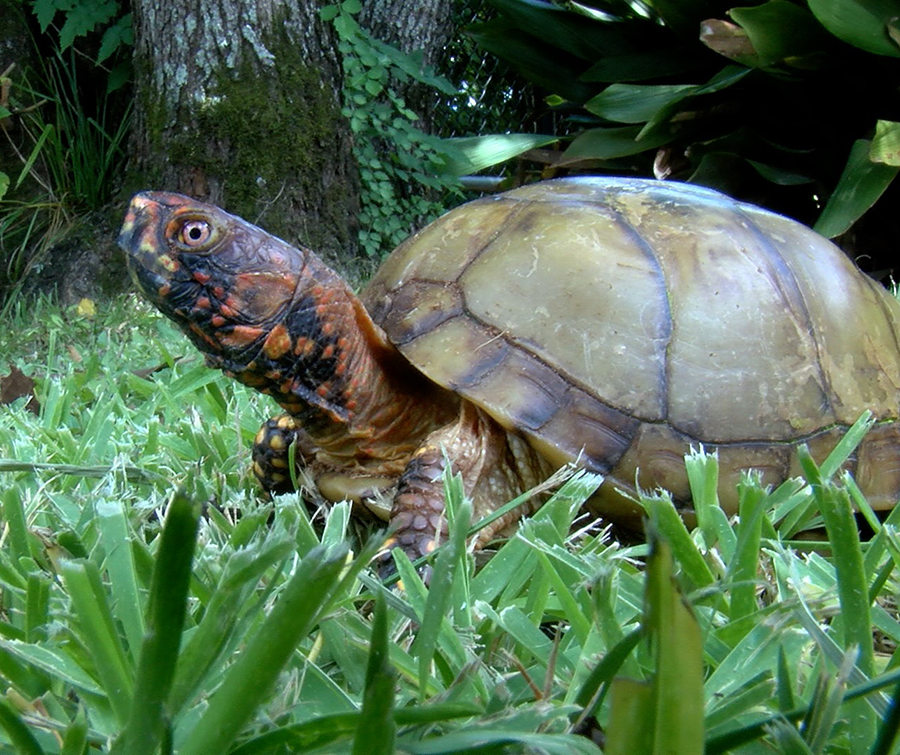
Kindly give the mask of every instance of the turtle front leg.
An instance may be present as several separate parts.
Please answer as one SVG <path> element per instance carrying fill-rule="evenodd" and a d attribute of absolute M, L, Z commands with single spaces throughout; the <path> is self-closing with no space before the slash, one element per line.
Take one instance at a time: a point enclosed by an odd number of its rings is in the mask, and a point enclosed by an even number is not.
<path fill-rule="evenodd" d="M 294 491 L 289 466 L 289 449 L 292 444 L 296 446 L 296 459 L 299 465 L 308 465 L 314 460 L 315 446 L 294 418 L 290 415 L 285 413 L 269 419 L 264 423 L 255 437 L 252 452 L 252 469 L 261 486 L 270 494 L 280 494 Z"/>
<path fill-rule="evenodd" d="M 413 560 L 430 553 L 446 538 L 447 528 L 444 512 L 445 503 L 442 477 L 448 458 L 452 465 L 452 471 L 462 475 L 465 495 L 472 500 L 474 520 L 482 518 L 548 477 L 553 470 L 520 436 L 506 431 L 491 418 L 472 404 L 464 401 L 457 421 L 430 434 L 423 445 L 416 451 L 399 479 L 390 517 L 395 536 L 389 541 L 389 547 L 400 547 Z M 502 517 L 479 532 L 475 547 L 481 548 L 496 535 L 511 526 L 522 516 L 536 509 L 541 501 L 532 501 Z"/>

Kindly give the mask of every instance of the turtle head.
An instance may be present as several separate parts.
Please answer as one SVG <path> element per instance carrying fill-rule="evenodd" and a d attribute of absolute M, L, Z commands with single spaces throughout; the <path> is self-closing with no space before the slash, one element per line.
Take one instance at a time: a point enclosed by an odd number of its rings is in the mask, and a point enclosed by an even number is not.
<path fill-rule="evenodd" d="M 300 288 L 309 254 L 218 208 L 178 194 L 162 192 L 143 192 L 132 199 L 118 242 L 126 253 L 130 274 L 141 292 L 166 315 L 177 323 L 214 364 L 233 368 L 245 365 L 263 346 L 265 340 L 290 311 Z"/>
<path fill-rule="evenodd" d="M 177 323 L 206 357 L 209 364 L 275 398 L 290 411 L 299 411 L 297 402 L 326 409 L 330 416 L 342 418 L 345 412 L 338 406 L 342 388 L 335 376 L 342 373 L 346 338 L 341 338 L 341 324 L 352 319 L 342 315 L 343 308 L 353 310 L 355 299 L 343 281 L 309 250 L 298 249 L 255 226 L 216 207 L 173 193 L 144 191 L 133 198 L 117 242 L 127 254 L 129 271 L 141 292 L 168 317 Z"/>

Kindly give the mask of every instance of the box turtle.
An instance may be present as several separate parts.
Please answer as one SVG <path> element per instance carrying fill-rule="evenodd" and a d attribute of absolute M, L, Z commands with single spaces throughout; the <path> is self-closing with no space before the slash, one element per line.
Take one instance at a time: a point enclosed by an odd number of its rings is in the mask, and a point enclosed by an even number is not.
<path fill-rule="evenodd" d="M 486 514 L 570 461 L 607 476 L 589 505 L 604 518 L 639 523 L 634 486 L 667 488 L 684 512 L 691 508 L 683 454 L 699 443 L 719 454 L 721 504 L 731 513 L 737 507 L 736 486 L 742 472 L 753 468 L 773 485 L 798 472 L 795 447 L 804 442 L 820 460 L 866 408 L 878 419 L 849 465 L 875 509 L 892 508 L 900 492 L 900 306 L 882 287 L 865 276 L 835 246 L 794 221 L 699 187 L 640 179 L 574 178 L 544 182 L 470 202 L 440 218 L 395 249 L 359 297 L 311 251 L 292 246 L 217 208 L 173 193 L 149 192 L 134 196 L 119 240 L 142 293 L 181 327 L 214 367 L 275 399 L 285 413 L 266 423 L 255 441 L 254 470 L 270 490 L 288 489 L 287 448 L 291 442 L 326 499 L 363 501 L 388 492 L 396 543 L 414 557 L 431 551 L 443 528 L 442 471 L 447 458 L 461 475 L 477 514 Z M 482 534 L 481 543 L 512 522 L 507 517 Z"/>

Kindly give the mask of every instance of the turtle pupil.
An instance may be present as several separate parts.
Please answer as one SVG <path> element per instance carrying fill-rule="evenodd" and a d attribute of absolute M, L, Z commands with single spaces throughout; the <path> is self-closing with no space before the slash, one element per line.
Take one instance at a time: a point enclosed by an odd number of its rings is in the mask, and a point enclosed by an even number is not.
<path fill-rule="evenodd" d="M 191 245 L 203 243 L 210 235 L 209 227 L 207 223 L 199 221 L 192 221 L 184 225 L 182 229 L 182 236 L 184 243 Z"/>

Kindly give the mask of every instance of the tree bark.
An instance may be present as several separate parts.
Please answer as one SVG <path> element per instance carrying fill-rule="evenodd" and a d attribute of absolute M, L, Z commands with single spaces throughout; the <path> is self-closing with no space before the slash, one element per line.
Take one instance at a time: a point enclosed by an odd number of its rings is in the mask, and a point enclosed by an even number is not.
<path fill-rule="evenodd" d="M 348 131 L 341 115 L 341 67 L 332 29 L 319 18 L 317 0 L 134 0 L 136 100 L 131 179 L 132 187 L 176 190 L 217 204 L 293 242 L 301 242 L 331 256 L 353 254 L 356 248 L 355 221 L 358 193 Z"/>

